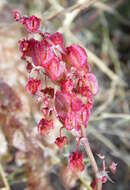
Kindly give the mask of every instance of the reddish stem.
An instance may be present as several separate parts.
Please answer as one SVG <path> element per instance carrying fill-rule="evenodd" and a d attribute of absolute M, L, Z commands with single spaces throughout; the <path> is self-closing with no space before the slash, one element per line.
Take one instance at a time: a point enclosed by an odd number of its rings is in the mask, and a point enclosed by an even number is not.
<path fill-rule="evenodd" d="M 77 144 L 76 150 L 77 154 L 79 150 L 80 141 L 82 137 L 79 137 Z"/>
<path fill-rule="evenodd" d="M 90 160 L 91 164 L 95 177 L 97 183 L 96 188 L 96 190 L 102 190 L 102 184 L 101 180 L 99 180 L 97 176 L 98 176 L 99 172 L 99 170 L 95 159 L 90 146 L 88 140 L 86 136 L 86 132 L 84 126 L 81 126 L 81 127 L 83 138 L 82 142 L 86 151 L 87 154 Z"/>
<path fill-rule="evenodd" d="M 47 84 L 46 73 L 45 76 L 45 88 L 47 88 Z"/>
<path fill-rule="evenodd" d="M 59 131 L 60 137 L 62 137 L 62 129 L 65 127 L 61 127 Z"/>

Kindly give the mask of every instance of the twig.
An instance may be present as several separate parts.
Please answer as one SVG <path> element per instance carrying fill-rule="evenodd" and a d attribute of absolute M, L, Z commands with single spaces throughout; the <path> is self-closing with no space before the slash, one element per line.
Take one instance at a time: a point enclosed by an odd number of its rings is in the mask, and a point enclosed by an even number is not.
<path fill-rule="evenodd" d="M 114 6 L 112 1 L 112 6 L 111 4 L 109 5 L 102 2 L 97 2 L 99 3 L 94 4 L 95 7 L 110 14 L 115 15 L 118 20 L 124 24 L 128 26 L 130 26 L 130 21 L 125 18 L 115 9 L 116 5 Z"/>
<path fill-rule="evenodd" d="M 3 168 L 1 162 L 0 165 L 0 174 L 4 183 L 4 184 L 6 188 L 6 190 L 10 190 L 10 187 L 8 182 Z"/>
<path fill-rule="evenodd" d="M 94 117 L 101 113 L 103 113 L 106 108 L 108 108 L 108 107 L 112 102 L 115 96 L 116 88 L 117 83 L 114 81 L 115 82 L 111 82 L 111 86 L 109 91 L 108 92 L 107 97 L 109 98 L 105 99 L 105 101 L 95 110 L 96 111 L 92 114 L 91 119 L 95 118 L 94 119 L 96 118 Z"/>
<path fill-rule="evenodd" d="M 116 119 L 122 118 L 120 119 L 130 120 L 130 115 L 129 114 L 119 113 L 102 113 L 104 114 L 100 114 L 102 115 L 98 117 L 94 117 L 90 118 L 90 121 L 96 121 L 106 119 L 113 119 L 111 118 Z"/>
<path fill-rule="evenodd" d="M 80 176 L 82 175 L 77 174 L 77 176 L 81 182 L 87 189 L 88 190 L 92 190 L 92 189 L 89 185 L 87 181 Z"/>
<path fill-rule="evenodd" d="M 82 144 L 83 144 L 87 154 L 90 160 L 91 165 L 94 173 L 97 184 L 97 190 L 101 190 L 102 188 L 102 183 L 100 179 L 97 178 L 99 177 L 97 177 L 99 173 L 99 170 L 95 159 L 91 150 L 88 140 L 86 136 L 86 132 L 84 126 L 81 126 L 82 134 L 83 138 L 81 140 Z"/>
<path fill-rule="evenodd" d="M 128 165 L 129 168 L 130 166 L 130 161 L 129 163 L 130 158 L 128 154 L 125 153 L 124 155 L 124 153 L 119 151 L 117 148 L 110 140 L 100 133 L 95 129 L 91 126 L 90 126 L 87 131 L 89 133 L 90 133 L 107 147 L 111 150 L 113 155 L 119 158 L 123 161 Z"/>
<path fill-rule="evenodd" d="M 62 6 L 55 4 L 55 1 L 49 0 L 52 6 L 57 7 L 55 8 L 59 11 L 55 11 L 50 15 L 46 18 L 45 17 L 45 22 L 54 18 L 57 16 L 62 15 L 64 14 L 73 12 L 77 10 L 81 10 L 80 11 L 87 8 L 91 6 L 97 1 L 99 0 L 92 0 L 88 2 L 89 1 L 85 0 L 81 3 L 80 4 L 80 0 L 75 4 L 73 6 L 69 7 L 66 9 L 65 10 Z"/>

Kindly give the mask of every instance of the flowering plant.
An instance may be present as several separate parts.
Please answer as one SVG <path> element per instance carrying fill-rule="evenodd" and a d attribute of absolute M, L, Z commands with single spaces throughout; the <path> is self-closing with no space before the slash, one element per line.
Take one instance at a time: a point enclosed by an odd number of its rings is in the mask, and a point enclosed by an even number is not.
<path fill-rule="evenodd" d="M 76 44 L 72 44 L 68 47 L 65 46 L 64 38 L 62 34 L 58 32 L 52 34 L 45 32 L 44 33 L 40 31 L 40 19 L 35 16 L 22 16 L 19 11 L 14 11 L 14 16 L 15 20 L 25 26 L 27 33 L 26 38 L 19 41 L 19 48 L 22 54 L 21 58 L 26 61 L 26 68 L 29 75 L 28 81 L 26 87 L 27 92 L 35 97 L 36 102 L 40 102 L 42 105 L 41 111 L 42 113 L 42 117 L 37 126 L 39 134 L 44 136 L 54 129 L 55 125 L 55 117 L 62 123 L 62 127 L 60 128 L 59 135 L 55 140 L 55 143 L 61 150 L 68 141 L 67 136 L 62 134 L 62 130 L 65 129 L 69 132 L 73 133 L 76 137 L 77 141 L 77 147 L 75 151 L 71 153 L 68 159 L 69 161 L 69 168 L 73 171 L 80 172 L 85 169 L 84 161 L 84 153 L 79 151 L 79 145 L 82 144 L 85 148 L 90 160 L 94 173 L 94 179 L 91 185 L 92 189 L 100 190 L 102 187 L 102 183 L 106 182 L 108 178 L 107 172 L 106 171 L 104 159 L 100 156 L 103 163 L 103 167 L 102 171 L 99 171 L 95 160 L 88 142 L 86 135 L 86 130 L 93 105 L 94 96 L 98 93 L 98 83 L 96 78 L 94 74 L 90 71 L 90 67 L 87 60 L 87 55 L 86 50 L 82 47 Z M 40 38 L 39 40 L 35 39 L 35 34 L 38 34 Z M 117 164 L 113 164 L 115 168 Z"/>

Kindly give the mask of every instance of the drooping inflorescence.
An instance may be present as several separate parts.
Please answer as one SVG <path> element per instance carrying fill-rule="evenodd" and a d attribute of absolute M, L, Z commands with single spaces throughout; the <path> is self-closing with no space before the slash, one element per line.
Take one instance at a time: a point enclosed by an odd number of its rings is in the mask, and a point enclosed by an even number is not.
<path fill-rule="evenodd" d="M 45 135 L 54 129 L 55 125 L 54 121 L 54 117 L 57 117 L 62 124 L 62 128 L 75 133 L 79 139 L 82 137 L 82 131 L 81 126 L 87 127 L 88 122 L 91 112 L 93 105 L 93 97 L 97 94 L 98 90 L 98 84 L 96 78 L 94 74 L 90 72 L 90 67 L 87 60 L 87 55 L 86 50 L 78 45 L 73 44 L 68 47 L 65 46 L 64 38 L 62 34 L 58 32 L 51 34 L 46 32 L 42 33 L 39 28 L 40 26 L 40 19 L 34 16 L 26 17 L 28 16 L 22 16 L 18 11 L 14 11 L 14 16 L 15 20 L 25 26 L 27 32 L 27 36 L 23 39 L 19 41 L 19 48 L 22 54 L 21 58 L 26 61 L 26 68 L 29 75 L 28 81 L 26 87 L 27 92 L 35 97 L 37 102 L 41 102 L 42 106 L 41 113 L 42 111 L 42 117 L 38 124 L 38 130 L 41 135 Z M 84 171 L 83 157 L 83 153 L 76 149 L 76 151 L 71 153 L 69 157 L 69 166 L 71 170 L 78 171 Z M 56 138 L 55 143 L 61 150 L 68 141 L 66 136 L 62 134 L 60 128 L 60 135 Z M 35 34 L 39 34 L 40 40 L 35 39 Z M 53 83 L 53 86 L 49 86 L 50 83 Z M 79 147 L 79 141 L 77 146 Z"/>

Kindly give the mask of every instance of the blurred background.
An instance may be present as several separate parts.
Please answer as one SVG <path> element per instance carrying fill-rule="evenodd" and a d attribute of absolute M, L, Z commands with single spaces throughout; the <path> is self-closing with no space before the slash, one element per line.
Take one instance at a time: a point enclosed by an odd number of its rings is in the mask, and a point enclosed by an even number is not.
<path fill-rule="evenodd" d="M 67 157 L 69 153 L 76 145 L 71 143 L 74 139 L 70 135 L 70 142 L 71 146 L 67 147 L 67 145 L 61 154 L 53 143 L 55 138 L 54 133 L 44 138 L 38 136 L 36 126 L 40 116 L 40 105 L 36 105 L 34 99 L 28 95 L 25 90 L 27 75 L 24 62 L 20 60 L 20 54 L 18 50 L 18 40 L 25 36 L 25 29 L 15 22 L 12 17 L 12 10 L 17 9 L 24 14 L 30 15 L 34 14 L 42 19 L 41 29 L 52 33 L 56 31 L 62 32 L 68 45 L 72 43 L 82 44 L 86 48 L 91 69 L 98 78 L 99 86 L 99 93 L 95 98 L 95 102 L 92 115 L 87 130 L 89 140 L 94 154 L 99 166 L 101 165 L 100 161 L 96 154 L 100 153 L 104 155 L 108 166 L 114 160 L 118 165 L 116 175 L 109 175 L 115 183 L 108 182 L 103 186 L 103 190 L 130 190 L 130 50 L 130 1 L 128 0 L 40 0 L 0 0 L 0 190 L 86 190 L 90 190 L 89 184 L 92 178 L 92 171 L 88 160 L 86 158 L 86 171 L 79 176 L 70 172 L 67 167 Z"/>

